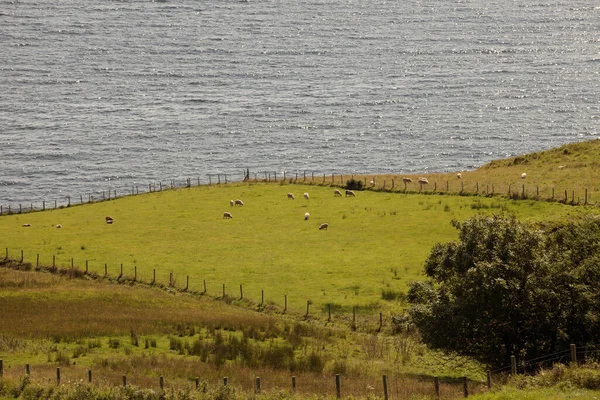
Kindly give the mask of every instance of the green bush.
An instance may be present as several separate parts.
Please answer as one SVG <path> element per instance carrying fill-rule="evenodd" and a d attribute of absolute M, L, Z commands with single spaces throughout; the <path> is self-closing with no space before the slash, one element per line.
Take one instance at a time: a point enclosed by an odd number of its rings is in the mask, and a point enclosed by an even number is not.
<path fill-rule="evenodd" d="M 347 181 L 346 185 L 346 189 L 349 190 L 363 190 L 363 182 L 359 180 L 351 179 Z"/>

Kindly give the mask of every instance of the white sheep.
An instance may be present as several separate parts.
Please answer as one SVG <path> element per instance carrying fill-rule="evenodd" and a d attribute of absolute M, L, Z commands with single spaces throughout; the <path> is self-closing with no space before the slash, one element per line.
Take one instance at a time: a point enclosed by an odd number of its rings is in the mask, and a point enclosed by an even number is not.
<path fill-rule="evenodd" d="M 355 193 L 354 192 L 350 190 L 346 190 L 345 193 L 346 196 L 355 197 Z"/>
<path fill-rule="evenodd" d="M 22 227 L 31 227 L 31 224 L 27 223 L 23 224 L 22 223 Z"/>
<path fill-rule="evenodd" d="M 407 184 L 405 183 L 412 183 L 412 179 L 407 177 L 405 177 L 402 179 L 403 183 Z"/>
<path fill-rule="evenodd" d="M 457 173 L 457 179 L 460 179 L 458 180 L 462 179 L 462 175 L 459 171 L 459 173 Z"/>
<path fill-rule="evenodd" d="M 524 179 L 528 176 L 527 175 L 526 173 L 522 173 L 521 176 L 522 179 Z"/>
<path fill-rule="evenodd" d="M 62 228 L 62 225 L 61 224 L 57 224 L 56 227 L 57 228 Z"/>
<path fill-rule="evenodd" d="M 342 196 L 342 194 L 340 190 L 336 189 L 334 191 L 334 196 Z"/>
<path fill-rule="evenodd" d="M 422 184 L 429 184 L 428 179 L 424 177 L 419 177 L 418 180 L 419 183 Z"/>
<path fill-rule="evenodd" d="M 375 186 L 375 181 L 373 180 L 371 180 L 370 183 L 371 186 Z"/>
<path fill-rule="evenodd" d="M 296 198 L 294 197 L 293 193 L 287 193 L 287 197 L 288 199 L 292 199 L 292 200 Z"/>
<path fill-rule="evenodd" d="M 234 200 L 230 200 L 230 206 L 234 206 L 235 205 L 235 201 Z"/>
<path fill-rule="evenodd" d="M 107 217 L 106 215 L 105 220 L 107 224 L 111 224 L 115 221 L 114 220 L 112 217 L 108 216 Z"/>
<path fill-rule="evenodd" d="M 225 219 L 229 219 L 233 218 L 232 214 L 229 212 L 224 212 L 223 217 Z"/>
<path fill-rule="evenodd" d="M 305 192 L 304 195 L 303 193 L 304 198 L 308 200 L 309 198 L 309 194 Z"/>
<path fill-rule="evenodd" d="M 319 226 L 319 230 L 327 230 L 328 228 L 328 223 L 324 223 Z"/>
<path fill-rule="evenodd" d="M 558 165 L 558 169 L 563 169 L 566 167 L 564 165 L 560 165 L 559 167 Z"/>
<path fill-rule="evenodd" d="M 238 205 L 243 206 L 244 204 L 242 200 L 238 199 L 235 200 L 235 205 Z"/>
<path fill-rule="evenodd" d="M 309 220 L 310 215 L 307 211 L 304 215 L 304 220 Z"/>

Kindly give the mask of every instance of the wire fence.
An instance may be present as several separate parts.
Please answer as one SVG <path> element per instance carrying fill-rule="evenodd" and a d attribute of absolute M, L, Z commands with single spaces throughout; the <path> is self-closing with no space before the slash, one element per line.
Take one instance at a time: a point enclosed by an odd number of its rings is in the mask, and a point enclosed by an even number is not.
<path fill-rule="evenodd" d="M 346 187 L 352 185 L 349 189 L 419 194 L 439 194 L 492 197 L 505 197 L 515 200 L 525 200 L 529 199 L 556 202 L 573 205 L 595 205 L 596 193 L 585 188 L 573 189 L 557 189 L 553 187 L 524 184 L 479 183 L 475 181 L 432 179 L 414 180 L 400 177 L 360 174 L 329 174 L 313 171 L 281 172 L 264 170 L 252 172 L 247 169 L 240 174 L 229 174 L 225 173 L 207 174 L 205 178 L 198 177 L 166 181 L 150 182 L 146 185 L 136 185 L 109 188 L 99 191 L 66 196 L 56 199 L 14 204 L 0 204 L 0 216 L 68 207 L 82 204 L 113 200 L 122 197 L 162 191 L 206 185 L 217 185 L 248 181 L 332 186 L 333 187 Z"/>

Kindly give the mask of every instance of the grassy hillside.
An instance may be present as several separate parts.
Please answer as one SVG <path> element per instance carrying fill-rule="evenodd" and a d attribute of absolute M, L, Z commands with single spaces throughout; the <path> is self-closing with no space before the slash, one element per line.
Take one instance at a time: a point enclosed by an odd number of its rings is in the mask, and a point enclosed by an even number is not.
<path fill-rule="evenodd" d="M 189 276 L 189 290 L 202 291 L 205 280 L 209 295 L 221 296 L 224 288 L 230 296 L 240 296 L 240 285 L 246 298 L 259 302 L 264 291 L 265 300 L 283 308 L 286 294 L 289 309 L 305 310 L 307 300 L 311 301 L 315 310 L 324 311 L 327 303 L 349 312 L 355 305 L 370 312 L 381 303 L 383 292 L 389 298 L 405 291 L 409 282 L 420 277 L 422 265 L 433 243 L 455 239 L 456 231 L 449 225 L 452 219 L 463 220 L 479 213 L 514 213 L 520 218 L 533 220 L 566 219 L 582 210 L 555 203 L 537 202 L 519 202 L 498 198 L 420 195 L 366 191 L 358 193 L 356 197 L 335 197 L 331 187 L 257 183 L 197 187 L 159 192 L 49 211 L 0 217 L 0 246 L 8 248 L 11 258 L 19 259 L 22 250 L 26 261 L 40 264 L 84 267 L 87 261 L 89 270 L 104 275 L 106 265 L 109 275 L 118 276 L 123 264 L 123 274 L 148 281 L 153 279 L 155 269 L 157 281 L 167 283 L 171 272 L 178 287 L 185 287 Z M 229 199 L 244 200 L 244 206 L 230 207 Z M 286 193 L 296 192 L 296 200 L 287 200 Z M 329 223 L 329 230 L 318 230 L 322 222 Z M 116 222 L 107 225 L 105 216 L 112 216 Z M 233 219 L 222 218 L 225 211 L 232 213 Z M 305 200 L 300 194 L 310 192 L 310 200 Z M 304 220 L 305 212 L 310 212 L 310 220 Z"/>
<path fill-rule="evenodd" d="M 487 392 L 483 367 L 467 360 L 427 350 L 414 330 L 392 331 L 389 317 L 404 306 L 396 297 L 404 293 L 410 280 L 421 279 L 423 263 L 433 243 L 454 240 L 458 234 L 450 225 L 451 219 L 464 220 L 478 213 L 511 213 L 521 219 L 545 224 L 574 219 L 585 213 L 599 212 L 593 204 L 577 207 L 552 201 L 516 200 L 498 196 L 447 196 L 441 188 L 491 187 L 498 192 L 503 182 L 522 187 L 573 185 L 573 190 L 593 192 L 600 145 L 598 140 L 535 154 L 496 161 L 475 171 L 465 171 L 460 182 L 454 174 L 426 175 L 431 183 L 422 189 L 413 184 L 405 193 L 397 175 L 394 192 L 388 192 L 392 176 L 362 177 L 375 182 L 374 190 L 358 191 L 356 197 L 336 197 L 328 182 L 241 183 L 170 190 L 47 211 L 0 217 L 0 246 L 8 249 L 9 257 L 31 263 L 69 267 L 73 265 L 99 275 L 99 279 L 0 268 L 0 358 L 3 362 L 3 375 L 0 379 L 0 398 L 197 398 L 214 399 L 335 398 L 335 373 L 342 376 L 342 397 L 383 398 L 381 376 L 388 376 L 391 398 L 434 399 L 433 376 L 440 376 L 443 398 L 462 398 L 462 376 L 469 376 L 470 393 L 485 399 L 556 398 L 595 398 L 599 385 L 594 368 L 561 370 L 534 378 L 515 378 L 507 386 Z M 352 308 L 360 307 L 356 331 L 350 328 Z M 253 394 L 256 376 L 262 377 L 263 394 Z M 384 328 L 376 331 L 379 310 L 387 316 Z M 307 300 L 312 301 L 311 318 L 303 319 Z M 85 384 L 88 370 L 94 370 L 94 386 Z M 291 393 L 291 374 L 297 377 L 298 393 Z M 244 206 L 229 206 L 230 199 L 243 199 Z M 56 367 L 61 367 L 62 383 L 56 386 Z M 164 376 L 166 391 L 158 389 L 158 376 Z M 328 304 L 333 306 L 334 318 L 327 322 Z M 282 314 L 284 294 L 288 299 L 288 313 Z M 167 287 L 172 272 L 177 290 Z M 327 231 L 317 229 L 322 222 L 330 223 Z M 24 376 L 25 364 L 30 364 L 31 376 Z M 122 267 L 127 279 L 116 281 Z M 266 306 L 258 306 L 264 289 Z M 150 286 L 155 271 L 159 285 Z M 229 377 L 229 387 L 222 387 L 223 377 Z M 287 192 L 295 193 L 296 200 L 287 200 Z M 112 225 L 105 222 L 106 215 L 115 218 Z M 122 387 L 122 376 L 127 376 L 128 387 Z M 225 211 L 232 213 L 233 219 L 222 218 Z M 106 266 L 111 279 L 102 279 Z M 335 176 L 336 185 L 348 178 Z M 189 277 L 189 293 L 182 291 Z M 208 293 L 201 296 L 205 280 Z M 303 191 L 310 194 L 309 200 L 302 198 Z M 225 284 L 226 298 L 220 301 Z"/>
<path fill-rule="evenodd" d="M 262 386 L 267 398 L 291 398 L 291 376 L 296 376 L 298 396 L 335 396 L 334 374 L 343 374 L 344 394 L 362 397 L 382 394 L 381 376 L 386 373 L 390 378 L 390 386 L 408 396 L 432 393 L 432 374 L 442 376 L 442 388 L 456 398 L 460 392 L 459 375 L 471 376 L 474 391 L 481 391 L 482 373 L 478 365 L 461 359 L 453 361 L 425 349 L 414 332 L 391 336 L 384 332 L 373 334 L 353 332 L 344 324 L 330 324 L 312 320 L 306 321 L 287 315 L 269 316 L 232 304 L 136 284 L 123 285 L 102 280 L 89 280 L 51 274 L 0 268 L 0 327 L 0 358 L 3 362 L 3 376 L 0 380 L 0 395 L 34 397 L 45 390 L 79 391 L 88 377 L 88 370 L 93 371 L 94 386 L 85 390 L 101 391 L 121 385 L 125 375 L 129 386 L 153 391 L 158 396 L 159 377 L 163 376 L 166 390 L 191 391 L 187 396 L 177 391 L 179 398 L 245 398 L 252 391 L 256 376 L 263 377 Z M 218 397 L 223 377 L 227 377 L 233 392 L 226 397 Z M 57 368 L 61 369 L 61 386 L 55 386 Z M 30 377 L 25 376 L 25 364 L 30 364 Z M 200 383 L 199 392 L 193 387 L 196 377 Z"/>
<path fill-rule="evenodd" d="M 489 194 L 518 197 L 523 197 L 546 200 L 565 201 L 565 194 L 567 203 L 584 204 L 587 189 L 587 204 L 600 204 L 600 181 L 596 178 L 600 172 L 600 139 L 584 142 L 565 145 L 545 151 L 527 154 L 500 160 L 495 160 L 474 170 L 448 173 L 429 173 L 400 175 L 394 174 L 373 176 L 367 175 L 356 175 L 355 179 L 360 179 L 369 186 L 372 180 L 375 184 L 374 189 L 380 189 L 385 186 L 389 190 L 394 179 L 395 190 L 401 191 L 405 190 L 402 177 L 412 178 L 413 182 L 406 185 L 407 191 L 436 191 L 444 193 L 470 193 Z M 430 184 L 420 187 L 416 182 L 420 176 L 428 178 Z M 457 172 L 461 173 L 462 179 L 457 179 Z M 522 173 L 526 173 L 526 179 L 521 178 Z"/>

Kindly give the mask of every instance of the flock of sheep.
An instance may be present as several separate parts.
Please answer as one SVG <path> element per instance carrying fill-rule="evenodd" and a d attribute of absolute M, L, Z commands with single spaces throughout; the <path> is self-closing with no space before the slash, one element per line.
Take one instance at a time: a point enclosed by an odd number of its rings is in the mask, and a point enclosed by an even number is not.
<path fill-rule="evenodd" d="M 244 205 L 243 201 L 239 199 L 234 200 L 230 200 L 230 206 L 234 207 L 239 205 L 240 206 Z M 232 219 L 233 217 L 232 212 L 223 212 L 223 219 Z M 319 230 L 327 230 L 330 224 L 326 223 L 323 223 L 319 225 Z M 346 197 L 355 197 L 354 191 L 350 190 L 346 190 L 345 193 Z M 291 200 L 295 200 L 295 197 L 293 193 L 287 193 L 287 199 Z M 336 188 L 334 191 L 334 196 L 342 196 L 342 192 Z M 311 214 L 307 212 L 304 215 L 304 220 L 309 220 Z M 307 201 L 310 197 L 306 191 L 303 196 Z"/>

